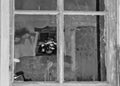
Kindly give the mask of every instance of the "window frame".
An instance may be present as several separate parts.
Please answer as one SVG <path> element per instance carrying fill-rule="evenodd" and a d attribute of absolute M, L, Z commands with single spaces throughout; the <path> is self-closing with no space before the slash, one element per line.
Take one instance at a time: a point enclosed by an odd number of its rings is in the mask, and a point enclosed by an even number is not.
<path fill-rule="evenodd" d="M 58 79 L 61 81 L 58 83 L 53 83 L 45 82 L 47 83 L 41 82 L 14 82 L 13 84 L 13 81 L 11 77 L 13 77 L 13 68 L 10 66 L 13 66 L 12 61 L 13 63 L 13 57 L 11 57 L 14 55 L 13 51 L 11 56 L 10 54 L 11 53 L 10 51 L 11 49 L 14 50 L 14 43 L 13 45 L 10 45 L 11 41 L 12 43 L 10 36 L 11 37 L 15 38 L 12 36 L 14 32 L 13 27 L 14 29 L 14 23 L 13 21 L 14 17 L 13 10 L 12 10 L 14 5 L 13 4 L 13 0 L 1 0 L 1 10 L 0 21 L 1 19 L 0 25 L 1 29 L 0 34 L 1 34 L 0 39 L 1 46 L 0 54 L 2 58 L 0 60 L 1 67 L 0 68 L 1 74 L 0 72 L 1 80 L 1 86 L 11 86 L 9 85 L 18 86 L 39 86 L 37 85 L 46 86 L 52 86 L 50 85 L 57 86 L 77 86 L 77 85 L 81 86 L 85 85 L 83 86 L 109 86 L 109 85 L 113 86 L 117 86 L 117 54 L 118 40 L 117 31 L 119 31 L 117 25 L 117 4 L 118 0 L 105 0 L 105 2 L 106 10 L 104 11 L 95 12 L 89 11 L 85 12 L 81 11 L 65 11 L 63 14 L 63 9 L 64 5 L 63 4 L 63 0 L 58 0 L 57 2 L 58 6 L 59 10 L 58 8 L 59 13 L 55 11 L 39 11 L 41 12 L 34 11 L 31 14 L 28 10 L 27 12 L 21 11 L 16 11 L 15 14 L 29 14 L 44 15 L 48 14 L 50 15 L 54 15 L 59 14 L 57 15 L 58 19 L 58 22 L 56 23 L 59 23 L 57 29 L 58 27 L 57 35 L 58 33 L 58 48 L 59 48 L 58 52 L 58 56 L 63 58 L 59 58 L 58 61 L 59 62 L 58 69 L 60 69 L 58 73 L 59 75 Z M 85 82 L 75 82 L 63 83 L 64 76 L 63 78 L 64 72 L 64 54 L 63 56 L 64 48 L 64 36 L 62 35 L 64 32 L 64 15 L 104 15 L 105 19 L 106 36 L 107 44 L 106 62 L 107 68 L 107 82 Z M 63 64 L 62 65 L 62 66 L 59 65 Z M 11 60 L 10 57 L 12 58 Z"/>

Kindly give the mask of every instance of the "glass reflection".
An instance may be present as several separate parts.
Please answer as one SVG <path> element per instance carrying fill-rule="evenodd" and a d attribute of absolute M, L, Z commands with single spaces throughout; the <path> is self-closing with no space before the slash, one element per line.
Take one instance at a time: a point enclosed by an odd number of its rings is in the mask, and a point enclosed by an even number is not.
<path fill-rule="evenodd" d="M 57 8 L 57 0 L 15 0 L 15 9 L 18 10 L 56 10 Z"/>
<path fill-rule="evenodd" d="M 102 16 L 65 16 L 65 34 L 64 32 L 65 38 L 65 48 L 64 65 L 64 69 L 65 81 L 105 81 L 106 79 L 106 74 L 105 61 L 104 63 L 105 57 L 105 49 L 104 32 L 104 17 Z"/>
<path fill-rule="evenodd" d="M 80 11 L 104 11 L 105 7 L 104 4 L 104 0 L 64 0 L 64 9 L 67 10 L 72 10 L 75 11 L 73 10 Z"/>
<path fill-rule="evenodd" d="M 15 18 L 15 28 L 14 51 L 14 59 L 15 63 L 14 76 L 15 81 L 56 81 L 57 77 L 57 49 L 56 32 L 56 16 L 44 15 L 45 16 L 37 15 L 16 15 Z"/>

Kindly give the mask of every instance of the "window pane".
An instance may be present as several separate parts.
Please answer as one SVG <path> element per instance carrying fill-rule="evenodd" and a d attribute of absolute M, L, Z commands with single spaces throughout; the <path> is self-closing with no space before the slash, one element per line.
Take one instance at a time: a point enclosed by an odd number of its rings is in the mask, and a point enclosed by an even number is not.
<path fill-rule="evenodd" d="M 18 10 L 56 10 L 57 8 L 57 0 L 15 0 L 15 9 Z"/>
<path fill-rule="evenodd" d="M 14 49 L 15 49 L 14 53 L 15 53 L 14 57 L 15 61 L 14 78 L 16 81 L 56 81 L 57 77 L 57 46 L 56 35 L 57 31 L 56 24 L 56 16 L 44 15 L 33 15 L 16 15 L 15 18 L 15 30 Z"/>
<path fill-rule="evenodd" d="M 70 10 L 83 11 L 103 11 L 105 8 L 104 4 L 104 0 L 64 0 L 64 9 L 66 10 Z"/>
<path fill-rule="evenodd" d="M 104 17 L 102 16 L 65 16 L 65 33 L 64 31 L 65 39 L 65 52 L 64 63 L 65 61 L 64 67 L 65 81 L 105 81 L 106 79 L 106 74 L 105 61 L 104 63 L 105 57 L 105 49 L 104 32 Z"/>

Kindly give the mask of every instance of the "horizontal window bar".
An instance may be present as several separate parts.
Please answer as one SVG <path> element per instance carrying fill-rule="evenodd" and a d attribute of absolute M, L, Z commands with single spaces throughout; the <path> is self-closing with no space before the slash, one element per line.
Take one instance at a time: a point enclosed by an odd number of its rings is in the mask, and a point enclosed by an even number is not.
<path fill-rule="evenodd" d="M 107 12 L 101 11 L 98 12 L 94 11 L 63 11 L 65 12 L 62 14 L 66 15 L 106 15 Z"/>
<path fill-rule="evenodd" d="M 56 15 L 60 12 L 58 11 L 39 11 L 35 10 L 37 11 L 31 10 L 28 11 L 28 10 L 25 11 L 15 11 L 14 14 L 22 14 L 35 15 Z M 106 15 L 107 13 L 108 12 L 100 11 L 99 12 L 93 11 L 85 11 L 87 12 L 83 11 L 63 11 L 63 14 L 66 15 Z"/>
<path fill-rule="evenodd" d="M 24 11 L 15 11 L 14 14 L 19 14 L 32 15 L 57 15 L 59 13 L 56 11 L 39 11 L 35 10 L 37 11 L 32 10 L 28 11 L 28 10 Z"/>
<path fill-rule="evenodd" d="M 37 85 L 44 86 L 109 86 L 110 84 L 109 83 L 101 82 L 88 82 L 74 83 L 61 83 L 63 84 L 58 83 L 54 83 L 40 82 L 17 82 L 12 85 L 14 86 L 39 86 Z"/>

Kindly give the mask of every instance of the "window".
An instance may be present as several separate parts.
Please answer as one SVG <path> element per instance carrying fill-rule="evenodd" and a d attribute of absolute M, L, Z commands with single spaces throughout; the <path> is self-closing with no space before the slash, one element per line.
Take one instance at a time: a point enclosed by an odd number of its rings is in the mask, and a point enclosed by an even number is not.
<path fill-rule="evenodd" d="M 49 86 L 54 85 L 65 86 L 72 85 L 76 85 L 80 86 L 84 85 L 87 86 L 88 84 L 96 86 L 103 86 L 116 85 L 116 52 L 115 54 L 116 49 L 114 49 L 116 45 L 116 40 L 117 36 L 115 35 L 117 30 L 116 19 L 116 6 L 117 1 L 109 0 L 91 0 L 91 2 L 88 0 L 29 0 L 10 0 L 10 9 L 6 9 L 8 11 L 10 10 L 10 14 L 6 14 L 6 16 L 10 15 L 10 22 L 5 23 L 8 25 L 6 30 L 1 29 L 1 39 L 5 42 L 4 37 L 9 37 L 5 44 L 1 41 L 1 48 L 7 48 L 3 51 L 1 51 L 1 56 L 6 57 L 6 56 L 10 59 L 6 58 L 2 59 L 2 61 L 6 61 L 4 60 L 10 61 L 9 66 L 10 70 L 10 81 L 13 86 L 36 86 L 40 85 L 44 86 L 49 85 Z M 8 16 L 6 20 L 9 19 Z M 5 53 L 7 50 L 7 55 Z M 7 36 L 4 34 L 7 33 Z M 8 65 L 8 61 L 6 64 Z M 6 70 L 7 72 L 7 67 Z"/>

